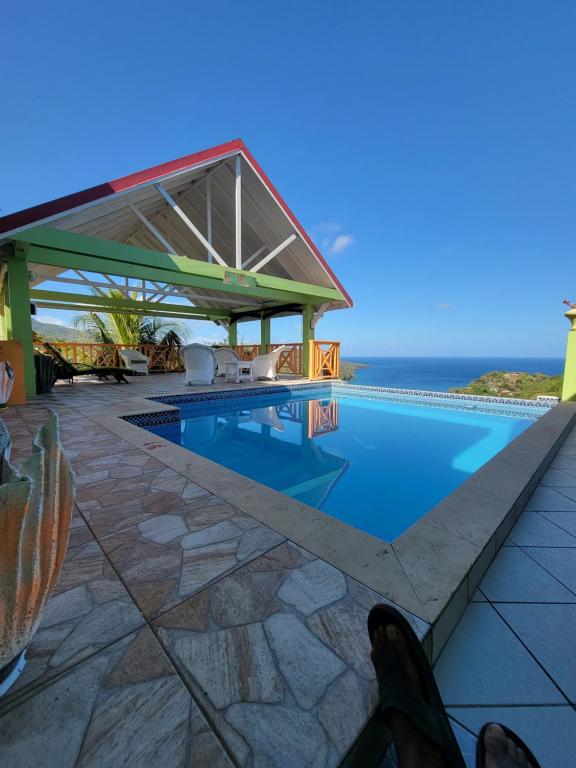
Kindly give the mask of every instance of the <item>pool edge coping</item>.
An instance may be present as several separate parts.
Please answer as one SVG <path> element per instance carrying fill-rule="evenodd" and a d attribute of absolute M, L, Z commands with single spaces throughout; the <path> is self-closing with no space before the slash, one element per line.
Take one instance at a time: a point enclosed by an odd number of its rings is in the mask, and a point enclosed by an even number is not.
<path fill-rule="evenodd" d="M 179 410 L 176 406 L 148 397 L 114 409 L 117 413 L 91 414 L 92 419 L 133 445 L 337 568 L 429 624 L 423 643 L 428 657 L 436 660 L 486 571 L 512 528 L 576 419 L 576 403 L 560 403 L 550 409 L 474 474 L 392 542 L 385 542 L 251 479 L 153 434 L 124 418 Z M 489 507 L 494 517 L 485 530 L 474 531 L 475 514 Z M 446 521 L 460 510 L 456 527 Z"/>

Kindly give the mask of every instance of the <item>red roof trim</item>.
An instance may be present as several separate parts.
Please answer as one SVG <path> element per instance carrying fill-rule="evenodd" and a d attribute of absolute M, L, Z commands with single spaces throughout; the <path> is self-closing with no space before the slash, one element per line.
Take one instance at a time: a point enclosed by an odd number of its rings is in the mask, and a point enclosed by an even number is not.
<path fill-rule="evenodd" d="M 242 141 L 235 140 L 200 152 L 185 156 L 176 160 L 158 165 L 79 192 L 61 197 L 49 202 L 37 205 L 0 218 L 0 234 L 22 227 L 34 224 L 42 220 L 86 204 L 129 189 L 143 183 L 149 182 L 167 175 L 222 156 L 235 151 L 241 151 L 244 146 Z"/>
<path fill-rule="evenodd" d="M 4 216 L 0 218 L 0 234 L 31 225 L 48 218 L 81 206 L 171 174 L 189 169 L 201 163 L 210 161 L 234 152 L 242 152 L 260 176 L 272 195 L 294 225 L 351 306 L 353 302 L 330 267 L 263 170 L 240 138 L 227 143 L 134 173 L 109 182 Z"/>

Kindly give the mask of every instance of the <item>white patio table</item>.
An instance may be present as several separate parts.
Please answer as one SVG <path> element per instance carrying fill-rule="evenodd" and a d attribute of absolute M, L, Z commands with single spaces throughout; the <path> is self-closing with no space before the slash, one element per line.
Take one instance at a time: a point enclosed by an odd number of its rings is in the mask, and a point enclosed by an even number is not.
<path fill-rule="evenodd" d="M 252 361 L 247 361 L 230 360 L 225 362 L 225 378 L 226 382 L 233 382 L 239 384 L 243 380 L 253 381 L 252 366 Z"/>

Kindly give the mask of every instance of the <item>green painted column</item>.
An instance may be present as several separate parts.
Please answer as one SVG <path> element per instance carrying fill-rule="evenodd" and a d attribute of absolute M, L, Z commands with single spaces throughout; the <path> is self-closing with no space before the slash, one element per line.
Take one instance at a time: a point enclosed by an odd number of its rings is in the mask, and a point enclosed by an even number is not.
<path fill-rule="evenodd" d="M 5 300 L 5 314 L 6 330 L 8 338 L 21 342 L 22 346 L 26 395 L 30 397 L 36 395 L 36 388 L 33 343 L 28 274 L 28 267 L 25 250 L 17 246 L 7 257 L 7 290 Z"/>
<path fill-rule="evenodd" d="M 314 330 L 311 325 L 314 312 L 314 307 L 311 305 L 307 305 L 303 307 L 302 320 L 302 330 L 303 352 L 302 356 L 303 370 L 303 376 L 309 378 L 311 373 L 310 368 L 311 363 L 310 358 L 310 341 L 314 340 Z"/>
<path fill-rule="evenodd" d="M 0 339 L 4 340 L 8 340 L 6 319 L 5 292 L 4 286 L 0 284 Z"/>
<path fill-rule="evenodd" d="M 561 400 L 572 400 L 576 399 L 576 309 L 571 309 L 564 314 L 570 322 L 572 327 L 568 333 L 563 383 Z"/>
<path fill-rule="evenodd" d="M 265 354 L 268 350 L 268 347 L 271 343 L 271 318 L 261 318 L 261 339 L 260 343 L 261 349 L 261 354 Z"/>
<path fill-rule="evenodd" d="M 238 341 L 237 340 L 237 322 L 230 321 L 229 328 L 228 339 L 229 347 L 233 347 L 237 346 Z"/>

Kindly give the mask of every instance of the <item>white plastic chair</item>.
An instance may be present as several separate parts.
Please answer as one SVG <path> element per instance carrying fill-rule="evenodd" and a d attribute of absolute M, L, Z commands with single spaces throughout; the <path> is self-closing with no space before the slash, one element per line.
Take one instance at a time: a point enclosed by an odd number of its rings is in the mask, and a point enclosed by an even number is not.
<path fill-rule="evenodd" d="M 256 356 L 252 361 L 253 378 L 257 380 L 260 379 L 277 379 L 276 367 L 281 353 L 285 350 L 289 349 L 289 345 L 283 345 L 266 354 Z"/>
<path fill-rule="evenodd" d="M 241 362 L 241 359 L 234 349 L 227 347 L 221 347 L 214 350 L 217 363 L 217 376 L 222 376 L 226 375 L 226 362 Z"/>
<path fill-rule="evenodd" d="M 131 349 L 126 349 L 124 350 L 120 350 L 120 356 L 126 368 L 140 374 L 149 375 L 149 358 L 137 350 Z"/>
<path fill-rule="evenodd" d="M 180 351 L 183 357 L 185 369 L 185 382 L 187 385 L 194 384 L 214 384 L 215 373 L 216 369 L 216 357 L 211 347 L 197 343 L 193 343 L 181 347 Z"/>

